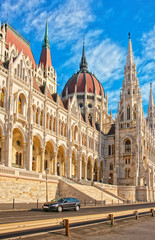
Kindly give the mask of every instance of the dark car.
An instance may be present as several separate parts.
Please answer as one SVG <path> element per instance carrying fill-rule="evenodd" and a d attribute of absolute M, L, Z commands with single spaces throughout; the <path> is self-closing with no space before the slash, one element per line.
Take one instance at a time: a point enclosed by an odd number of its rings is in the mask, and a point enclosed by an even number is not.
<path fill-rule="evenodd" d="M 62 212 L 64 210 L 68 210 L 72 209 L 76 211 L 79 211 L 80 207 L 80 203 L 78 199 L 74 198 L 62 198 L 58 200 L 53 200 L 50 202 L 44 203 L 44 205 L 42 207 L 44 211 L 55 211 Z"/>

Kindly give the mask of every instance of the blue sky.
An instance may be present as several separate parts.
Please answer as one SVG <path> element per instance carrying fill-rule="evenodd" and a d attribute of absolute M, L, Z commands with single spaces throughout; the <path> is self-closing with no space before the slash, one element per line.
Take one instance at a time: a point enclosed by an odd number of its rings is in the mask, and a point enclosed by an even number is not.
<path fill-rule="evenodd" d="M 151 0 L 85 0 L 55 0 L 51 1 L 45 0 L 13 0 L 3 0 L 0 4 L 0 14 L 2 22 L 6 20 L 8 14 L 8 19 L 11 24 L 29 39 L 31 40 L 31 47 L 36 61 L 38 64 L 40 55 L 42 42 L 44 36 L 46 17 L 48 17 L 49 31 L 49 36 L 51 47 L 52 63 L 57 72 L 58 92 L 61 93 L 66 82 L 72 75 L 72 74 L 78 70 L 82 52 L 82 47 L 83 35 L 85 35 L 86 54 L 89 70 L 95 74 L 102 84 L 108 96 L 109 113 L 111 108 L 114 115 L 117 111 L 117 103 L 119 100 L 119 95 L 123 77 L 123 71 L 126 60 L 128 41 L 128 33 L 130 30 L 135 62 L 136 62 L 139 81 L 141 90 L 144 109 L 144 113 L 146 114 L 149 97 L 149 85 L 152 81 L 154 94 L 155 96 L 155 16 L 154 12 L 155 8 L 155 1 Z"/>

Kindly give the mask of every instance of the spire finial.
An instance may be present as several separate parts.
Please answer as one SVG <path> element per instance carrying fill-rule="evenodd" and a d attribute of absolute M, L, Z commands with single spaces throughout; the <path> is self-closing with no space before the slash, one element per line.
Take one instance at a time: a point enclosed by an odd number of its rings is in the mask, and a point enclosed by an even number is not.
<path fill-rule="evenodd" d="M 128 36 L 129 34 L 129 39 L 131 39 L 131 35 L 129 31 Z"/>
<path fill-rule="evenodd" d="M 80 70 L 87 70 L 88 67 L 85 55 L 85 36 L 83 36 L 83 48 L 81 60 L 80 66 Z"/>

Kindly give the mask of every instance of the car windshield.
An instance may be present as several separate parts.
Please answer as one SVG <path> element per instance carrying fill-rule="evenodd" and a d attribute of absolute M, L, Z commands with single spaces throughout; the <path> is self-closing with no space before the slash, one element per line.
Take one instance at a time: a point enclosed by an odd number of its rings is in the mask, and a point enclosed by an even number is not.
<path fill-rule="evenodd" d="M 63 198 L 62 198 L 58 200 L 59 203 L 63 203 L 65 199 Z"/>
<path fill-rule="evenodd" d="M 52 199 L 51 202 L 58 202 L 60 200 L 58 199 Z"/>

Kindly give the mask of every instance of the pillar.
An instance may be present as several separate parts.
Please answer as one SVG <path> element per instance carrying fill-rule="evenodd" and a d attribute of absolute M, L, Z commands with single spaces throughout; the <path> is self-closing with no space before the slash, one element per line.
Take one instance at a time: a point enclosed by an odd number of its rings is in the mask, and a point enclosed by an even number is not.
<path fill-rule="evenodd" d="M 27 158 L 28 160 L 27 155 L 27 144 L 25 141 L 23 144 L 23 166 L 26 170 L 27 168 Z"/>
<path fill-rule="evenodd" d="M 12 128 L 10 129 L 8 129 L 6 143 L 6 166 L 11 167 L 12 163 L 12 137 L 13 135 Z"/>
<path fill-rule="evenodd" d="M 45 149 L 43 147 L 41 150 L 41 163 L 40 172 L 43 172 L 44 170 L 44 160 L 45 156 L 44 153 Z"/>
<path fill-rule="evenodd" d="M 54 156 L 53 169 L 53 174 L 56 175 L 57 175 L 57 152 L 54 152 Z"/>
<path fill-rule="evenodd" d="M 68 150 L 67 163 L 67 168 L 66 172 L 68 177 L 71 177 L 71 172 L 72 162 L 72 158 L 71 149 Z"/>
<path fill-rule="evenodd" d="M 98 165 L 97 170 L 97 182 L 99 182 L 99 171 L 100 169 Z"/>
<path fill-rule="evenodd" d="M 6 159 L 5 156 L 5 147 L 6 149 L 5 142 L 5 135 L 2 135 L 1 140 L 1 160 L 2 164 L 6 165 L 5 160 Z"/>
<path fill-rule="evenodd" d="M 93 165 L 91 163 L 91 181 L 93 181 Z"/>
<path fill-rule="evenodd" d="M 84 162 L 84 178 L 86 181 L 87 177 L 87 162 Z"/>
<path fill-rule="evenodd" d="M 33 152 L 33 148 L 32 150 L 33 145 L 32 138 L 30 138 L 28 142 L 27 149 L 27 169 L 30 171 L 32 171 L 32 164 Z"/>

